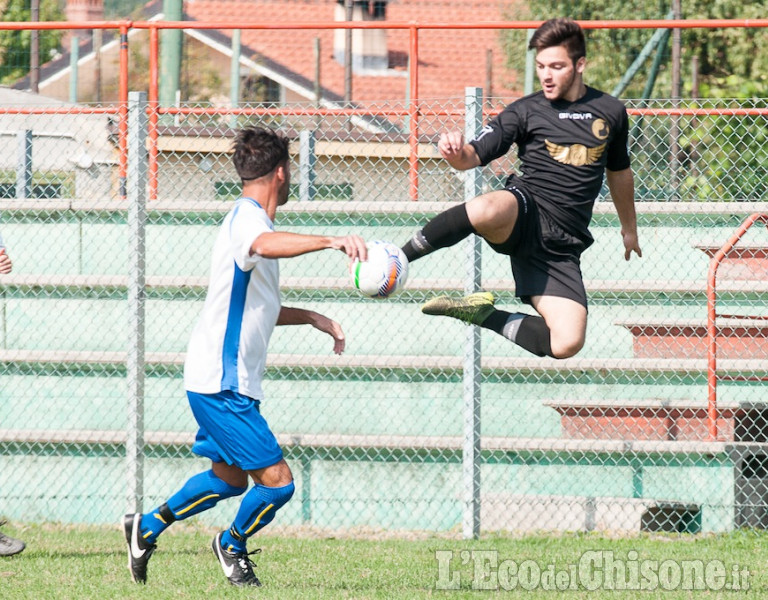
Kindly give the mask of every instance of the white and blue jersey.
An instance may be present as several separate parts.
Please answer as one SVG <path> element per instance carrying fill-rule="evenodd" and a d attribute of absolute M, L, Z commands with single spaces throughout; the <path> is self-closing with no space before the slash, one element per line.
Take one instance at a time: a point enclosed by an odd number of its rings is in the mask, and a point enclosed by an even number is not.
<path fill-rule="evenodd" d="M 208 289 L 203 311 L 192 333 L 187 350 L 184 372 L 184 384 L 186 390 L 203 394 L 214 394 L 228 389 L 258 400 L 263 397 L 262 382 L 268 343 L 277 321 L 281 307 L 280 301 L 278 260 L 249 255 L 251 245 L 259 235 L 273 230 L 272 221 L 262 207 L 253 199 L 241 197 L 225 218 L 214 245 Z"/>

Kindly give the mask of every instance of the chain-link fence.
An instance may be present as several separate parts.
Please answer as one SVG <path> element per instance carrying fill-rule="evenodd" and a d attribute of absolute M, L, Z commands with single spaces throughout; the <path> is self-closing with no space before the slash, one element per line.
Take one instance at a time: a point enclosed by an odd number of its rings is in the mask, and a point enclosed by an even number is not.
<path fill-rule="evenodd" d="M 499 305 L 518 309 L 507 261 L 474 240 L 437 253 L 411 265 L 408 289 L 386 302 L 363 299 L 350 288 L 344 255 L 325 252 L 282 261 L 284 304 L 313 308 L 342 322 L 348 339 L 346 355 L 336 357 L 322 334 L 300 328 L 278 328 L 272 341 L 263 409 L 288 454 L 300 490 L 280 521 L 333 528 L 361 526 L 401 529 L 538 529 L 719 531 L 768 524 L 766 421 L 766 232 L 763 221 L 748 229 L 721 261 L 717 276 L 717 381 L 709 381 L 707 284 L 710 261 L 750 213 L 758 212 L 765 185 L 766 152 L 749 137 L 765 134 L 765 116 L 715 115 L 679 117 L 681 133 L 697 128 L 697 154 L 742 162 L 729 172 L 702 158 L 691 184 L 693 167 L 680 160 L 677 177 L 671 172 L 669 115 L 646 114 L 631 119 L 643 259 L 624 262 L 618 222 L 609 200 L 598 202 L 592 228 L 597 243 L 582 258 L 591 303 L 586 346 L 577 358 L 560 361 L 532 357 L 497 335 L 419 313 L 418 304 L 440 291 L 458 294 L 477 285 L 497 293 Z M 217 226 L 238 190 L 228 151 L 233 133 L 229 120 L 159 138 L 157 200 L 146 201 L 146 112 L 137 93 L 129 110 L 128 201 L 120 200 L 119 163 L 109 114 L 7 115 L 6 129 L 16 132 L 2 150 L 7 189 L 26 181 L 17 171 L 26 163 L 33 198 L 3 200 L 2 233 L 16 268 L 2 282 L 1 500 L 3 513 L 21 519 L 110 522 L 132 502 L 155 505 L 202 464 L 189 453 L 195 425 L 182 390 L 181 369 L 187 337 L 203 302 L 210 250 Z M 390 138 L 355 140 L 329 119 L 316 129 L 300 129 L 300 115 L 279 123 L 292 137 L 293 201 L 278 213 L 277 227 L 301 232 L 348 233 L 400 243 L 446 203 L 497 185 L 512 161 L 468 175 L 450 171 L 429 142 L 449 122 L 437 119 L 419 156 L 419 202 L 409 202 L 408 143 Z M 716 142 L 722 128 L 745 132 L 737 156 Z M 429 104 L 437 113 L 463 105 L 461 99 Z M 244 116 L 238 122 L 273 124 L 271 117 Z M 716 385 L 716 415 L 710 411 L 710 386 Z M 693 202 L 702 189 L 713 190 L 707 202 Z"/>
<path fill-rule="evenodd" d="M 596 240 L 581 261 L 590 303 L 587 343 L 577 358 L 561 360 L 535 358 L 493 333 L 420 313 L 419 304 L 438 293 L 456 294 L 479 287 L 495 292 L 499 306 L 526 311 L 515 297 L 508 261 L 474 238 L 413 263 L 406 291 L 386 301 L 364 299 L 352 291 L 342 253 L 322 252 L 280 262 L 284 305 L 312 308 L 339 321 L 346 331 L 347 351 L 336 357 L 327 338 L 311 328 L 277 328 L 272 339 L 262 409 L 285 450 L 297 482 L 297 496 L 280 512 L 280 524 L 329 528 L 460 529 L 468 536 L 483 530 L 719 531 L 768 525 L 768 427 L 764 388 L 768 375 L 768 240 L 764 204 L 768 174 L 765 101 L 630 101 L 632 152 L 643 258 L 624 262 L 619 221 L 605 192 L 597 203 L 591 229 Z M 158 114 L 140 93 L 131 95 L 127 111 L 83 104 L 30 108 L 28 103 L 4 102 L 0 152 L 0 231 L 14 263 L 14 273 L 0 277 L 0 513 L 21 520 L 112 522 L 129 507 L 157 505 L 206 463 L 190 454 L 195 424 L 186 402 L 181 376 L 186 341 L 202 306 L 215 231 L 239 190 L 228 152 L 236 128 L 245 124 L 277 126 L 291 138 L 293 185 L 290 203 L 278 211 L 276 228 L 308 233 L 347 234 L 404 243 L 426 220 L 449 204 L 499 186 L 516 165 L 513 156 L 472 172 L 453 172 L 436 152 L 436 139 L 447 127 L 476 132 L 501 101 L 472 88 L 462 97 L 420 100 L 415 138 L 413 105 L 401 100 L 319 110 L 313 103 L 285 106 L 243 105 L 236 109 L 189 103 Z M 225 503 L 200 518 L 217 523 L 230 521 L 232 508 Z M 759 215 L 751 227 L 738 230 L 750 215 Z"/>

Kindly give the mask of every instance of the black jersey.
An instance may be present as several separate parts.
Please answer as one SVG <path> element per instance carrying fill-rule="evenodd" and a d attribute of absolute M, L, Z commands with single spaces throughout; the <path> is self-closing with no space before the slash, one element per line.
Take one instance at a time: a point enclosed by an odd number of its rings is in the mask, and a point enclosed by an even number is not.
<path fill-rule="evenodd" d="M 600 192 L 605 169 L 617 171 L 630 167 L 628 151 L 628 120 L 625 107 L 618 99 L 588 86 L 586 94 L 575 102 L 561 100 L 550 102 L 541 91 L 522 98 L 509 105 L 483 128 L 478 137 L 471 142 L 483 166 L 505 154 L 513 144 L 517 144 L 521 170 L 519 179 L 541 209 L 551 216 L 563 229 L 589 244 L 593 240 L 588 230 L 595 199 Z"/>

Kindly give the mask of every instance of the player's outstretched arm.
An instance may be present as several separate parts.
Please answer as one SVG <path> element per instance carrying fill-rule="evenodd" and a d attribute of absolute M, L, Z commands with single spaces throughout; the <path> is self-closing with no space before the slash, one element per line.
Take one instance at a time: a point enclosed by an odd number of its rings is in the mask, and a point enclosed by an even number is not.
<path fill-rule="evenodd" d="M 625 260 L 629 260 L 632 252 L 636 253 L 638 257 L 642 257 L 642 251 L 639 245 L 634 197 L 634 182 L 631 167 L 620 171 L 606 171 L 606 179 L 621 225 L 621 231 L 625 252 Z"/>
<path fill-rule="evenodd" d="M 6 274 L 12 272 L 12 262 L 10 258 L 7 254 L 5 248 L 0 248 L 0 274 Z"/>
<path fill-rule="evenodd" d="M 364 239 L 356 235 L 341 236 L 337 237 L 329 236 L 307 235 L 288 232 L 268 232 L 258 236 L 251 245 L 251 255 L 255 254 L 267 258 L 289 258 L 326 249 L 333 249 L 345 252 L 350 260 L 359 259 L 363 261 L 367 259 L 367 249 Z"/>
<path fill-rule="evenodd" d="M 340 324 L 321 314 L 310 310 L 288 307 L 281 307 L 277 322 L 277 325 L 292 325 L 309 324 L 321 331 L 330 335 L 334 341 L 334 346 L 333 351 L 337 354 L 342 354 L 345 347 L 345 339 L 343 331 Z"/>

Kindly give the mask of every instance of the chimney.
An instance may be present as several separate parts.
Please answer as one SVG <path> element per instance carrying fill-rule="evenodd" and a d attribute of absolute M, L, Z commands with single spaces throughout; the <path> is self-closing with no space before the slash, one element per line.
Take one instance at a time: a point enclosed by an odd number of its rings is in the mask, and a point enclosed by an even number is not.
<path fill-rule="evenodd" d="M 103 0 L 67 0 L 65 11 L 67 21 L 72 22 L 98 21 L 104 19 L 104 7 Z M 68 40 L 70 36 L 75 35 L 82 41 L 91 35 L 92 30 L 87 29 L 69 30 L 69 35 L 65 35 L 64 47 L 68 47 Z"/>
<path fill-rule="evenodd" d="M 352 29 L 352 71 L 369 70 L 386 70 L 389 65 L 386 29 Z M 386 21 L 386 14 L 387 0 L 352 0 L 352 20 L 364 22 Z M 345 29 L 336 29 L 334 33 L 334 59 L 344 65 L 345 51 Z M 346 21 L 346 0 L 337 0 L 335 11 L 335 21 L 342 22 Z"/>

